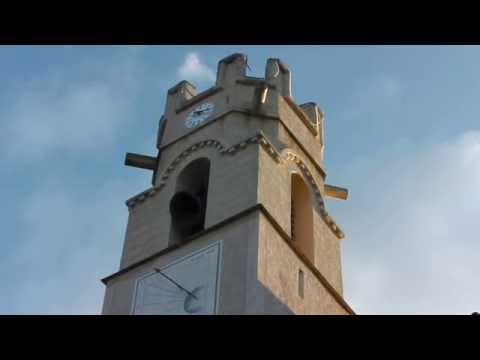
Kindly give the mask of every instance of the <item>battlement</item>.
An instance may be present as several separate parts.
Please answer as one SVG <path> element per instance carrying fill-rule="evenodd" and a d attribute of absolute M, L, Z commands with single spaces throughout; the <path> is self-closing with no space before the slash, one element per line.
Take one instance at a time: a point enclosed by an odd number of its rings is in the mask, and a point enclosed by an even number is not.
<path fill-rule="evenodd" d="M 216 85 L 218 86 L 227 87 L 236 83 L 236 80 L 246 78 L 247 58 L 244 54 L 235 53 L 231 55 L 226 57 L 218 62 L 217 71 Z"/>
<path fill-rule="evenodd" d="M 247 76 L 247 58 L 245 54 L 235 53 L 224 58 L 218 62 L 215 85 L 201 93 L 197 93 L 196 87 L 187 81 L 183 80 L 168 90 L 166 106 L 167 111 L 172 108 L 176 111 L 184 107 L 183 105 L 191 99 L 198 100 L 203 99 L 206 94 L 210 94 L 224 88 L 229 88 L 234 86 L 239 83 L 244 84 L 253 85 L 276 90 L 280 96 L 291 97 L 291 75 L 286 65 L 279 59 L 271 58 L 267 60 L 265 71 L 265 76 L 262 78 Z M 265 98 L 266 92 L 259 94 Z"/>
<path fill-rule="evenodd" d="M 280 59 L 271 58 L 267 60 L 264 78 L 250 77 L 246 75 L 247 63 L 247 59 L 246 55 L 238 53 L 230 55 L 219 61 L 217 69 L 217 74 L 216 85 L 224 87 L 230 86 L 242 80 L 262 81 L 267 83 L 271 87 L 277 90 L 283 96 L 291 96 L 291 77 L 290 72 L 284 63 L 281 62 Z"/>
<path fill-rule="evenodd" d="M 166 114 L 174 109 L 175 113 L 179 112 L 188 105 L 201 100 L 223 89 L 227 89 L 236 86 L 237 84 L 250 85 L 259 89 L 255 92 L 256 99 L 254 102 L 257 106 L 266 102 L 268 90 L 274 90 L 277 95 L 288 98 L 290 103 L 293 103 L 291 88 L 291 74 L 287 66 L 279 58 L 269 58 L 266 63 L 264 78 L 258 77 L 247 76 L 247 56 L 240 53 L 234 53 L 222 59 L 218 63 L 215 85 L 201 93 L 197 93 L 196 87 L 187 81 L 183 80 L 168 90 L 168 94 L 166 104 Z M 308 103 L 300 105 L 300 109 L 295 109 L 302 111 L 312 124 L 317 131 L 321 128 L 323 121 L 323 114 L 315 103 L 309 102 Z"/>
<path fill-rule="evenodd" d="M 169 121 L 169 125 L 161 124 L 157 141 L 157 147 L 159 148 L 188 134 L 191 130 L 184 127 L 183 122 L 186 116 L 186 111 L 190 111 L 199 103 L 205 100 L 215 104 L 215 110 L 210 116 L 210 121 L 222 117 L 229 113 L 234 112 L 257 116 L 261 118 L 278 119 L 284 122 L 285 127 L 304 144 L 311 143 L 313 147 L 308 150 L 320 155 L 319 160 L 323 159 L 323 130 L 324 116 L 318 105 L 313 102 L 297 104 L 292 97 L 291 82 L 291 73 L 286 64 L 277 58 L 268 58 L 265 65 L 265 72 L 263 77 L 247 76 L 248 60 L 246 55 L 239 53 L 234 53 L 218 61 L 215 83 L 210 88 L 198 93 L 196 87 L 184 79 L 168 90 L 165 110 L 163 118 Z M 165 130 L 165 139 L 161 139 Z M 297 122 L 296 118 L 300 119 L 300 123 Z"/>

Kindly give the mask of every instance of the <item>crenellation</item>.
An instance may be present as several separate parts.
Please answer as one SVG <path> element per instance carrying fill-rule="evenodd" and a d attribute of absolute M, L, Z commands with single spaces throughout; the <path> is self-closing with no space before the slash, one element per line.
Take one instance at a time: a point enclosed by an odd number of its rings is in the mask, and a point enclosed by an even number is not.
<path fill-rule="evenodd" d="M 180 106 L 187 101 L 196 96 L 197 92 L 195 86 L 187 81 L 183 80 L 168 90 L 165 108 L 165 113 L 167 118 L 172 116 L 176 109 Z"/>
<path fill-rule="evenodd" d="M 235 53 L 219 61 L 217 71 L 216 86 L 229 87 L 235 84 L 238 79 L 244 79 L 246 76 L 247 64 L 247 60 L 245 55 L 239 53 Z"/>
<path fill-rule="evenodd" d="M 286 65 L 282 63 L 280 59 L 270 58 L 267 61 L 265 73 L 265 80 L 276 88 L 281 96 L 286 96 L 291 97 L 291 75 L 289 70 Z"/>
<path fill-rule="evenodd" d="M 316 103 L 312 102 L 308 102 L 300 105 L 299 106 L 307 116 L 307 117 L 311 122 L 316 130 L 319 141 L 321 145 L 320 152 L 320 160 L 323 161 L 324 141 L 324 131 L 323 133 L 324 125 L 324 115 Z"/>

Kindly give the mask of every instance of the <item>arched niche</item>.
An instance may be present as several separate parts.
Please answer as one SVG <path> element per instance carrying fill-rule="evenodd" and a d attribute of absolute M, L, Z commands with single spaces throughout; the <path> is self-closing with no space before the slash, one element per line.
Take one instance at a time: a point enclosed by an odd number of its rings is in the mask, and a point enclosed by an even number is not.
<path fill-rule="evenodd" d="M 180 173 L 177 177 L 175 187 L 175 193 L 170 201 L 171 226 L 169 244 L 172 245 L 183 242 L 196 233 L 204 229 L 207 203 L 210 169 L 210 160 L 207 158 L 199 158 L 189 163 Z"/>
<path fill-rule="evenodd" d="M 301 176 L 297 173 L 293 172 L 291 175 L 291 238 L 294 245 L 314 264 L 314 248 L 313 223 L 313 202 L 308 187 Z"/>

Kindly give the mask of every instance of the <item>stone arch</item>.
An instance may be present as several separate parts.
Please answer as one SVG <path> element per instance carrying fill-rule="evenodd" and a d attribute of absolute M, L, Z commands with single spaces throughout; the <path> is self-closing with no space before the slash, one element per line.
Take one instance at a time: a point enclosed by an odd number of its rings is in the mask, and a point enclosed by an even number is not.
<path fill-rule="evenodd" d="M 314 194 L 316 207 L 318 205 L 319 212 L 322 218 L 329 227 L 335 234 L 339 239 L 345 237 L 342 231 L 330 216 L 326 210 L 325 203 L 321 192 L 312 175 L 312 173 L 307 166 L 300 156 L 290 150 L 287 150 L 282 153 L 282 161 L 290 161 L 294 162 L 307 181 L 306 181 Z"/>
<path fill-rule="evenodd" d="M 318 186 L 313 177 L 312 173 L 307 166 L 300 156 L 295 153 L 288 150 L 283 153 L 281 157 L 283 161 L 293 162 L 297 168 L 304 178 L 305 183 L 307 184 L 311 191 L 313 195 L 314 199 L 314 203 L 318 208 L 322 215 L 322 211 L 325 211 L 325 205 L 322 194 Z"/>
<path fill-rule="evenodd" d="M 206 157 L 200 157 L 187 164 L 176 177 L 175 192 L 171 199 L 169 204 L 171 217 L 169 245 L 185 241 L 190 236 L 200 231 L 204 230 L 205 222 L 205 217 L 207 209 L 208 190 L 210 175 L 210 160 Z"/>
<path fill-rule="evenodd" d="M 318 209 L 321 216 L 325 222 L 336 235 L 339 238 L 343 238 L 344 234 L 329 215 L 326 210 L 322 194 L 311 173 L 307 166 L 300 156 L 288 149 L 284 150 L 281 154 L 275 148 L 267 139 L 261 131 L 256 135 L 226 149 L 219 141 L 211 139 L 198 142 L 186 149 L 174 159 L 161 175 L 160 180 L 157 185 L 133 197 L 126 201 L 127 206 L 132 210 L 138 204 L 155 195 L 166 183 L 172 173 L 183 160 L 193 153 L 206 147 L 212 147 L 216 149 L 223 155 L 234 155 L 235 153 L 244 149 L 251 144 L 260 144 L 275 161 L 280 164 L 286 161 L 293 161 L 305 178 L 314 195 L 315 200 L 314 204 Z"/>

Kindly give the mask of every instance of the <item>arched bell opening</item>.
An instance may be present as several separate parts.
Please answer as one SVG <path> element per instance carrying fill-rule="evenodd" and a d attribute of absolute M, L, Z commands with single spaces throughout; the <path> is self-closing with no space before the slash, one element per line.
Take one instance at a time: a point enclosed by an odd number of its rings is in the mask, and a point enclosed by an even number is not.
<path fill-rule="evenodd" d="M 204 229 L 209 180 L 210 162 L 209 158 L 200 158 L 193 161 L 186 166 L 177 177 L 175 192 L 170 201 L 169 208 L 171 219 L 171 225 L 169 245 L 180 243 Z"/>

